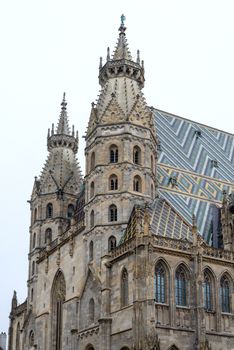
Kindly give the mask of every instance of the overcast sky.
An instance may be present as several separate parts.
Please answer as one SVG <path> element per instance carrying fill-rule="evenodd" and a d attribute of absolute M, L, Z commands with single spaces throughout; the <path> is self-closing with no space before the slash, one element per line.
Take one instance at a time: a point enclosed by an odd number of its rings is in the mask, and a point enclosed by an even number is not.
<path fill-rule="evenodd" d="M 96 100 L 99 91 L 98 78 L 99 56 L 105 58 L 107 45 L 112 51 L 117 40 L 120 16 L 123 12 L 126 16 L 127 36 L 130 49 L 134 58 L 138 48 L 145 63 L 145 74 L 146 82 L 144 92 L 148 105 L 218 128 L 234 133 L 234 19 L 234 0 L 144 0 L 120 0 L 116 1 L 106 0 L 91 1 L 69 0 L 3 0 L 0 4 L 0 41 L 1 49 L 0 64 L 1 134 L 0 138 L 1 156 L 1 181 L 2 195 L 0 203 L 1 222 L 0 237 L 0 332 L 8 330 L 8 317 L 13 290 L 17 290 L 19 303 L 26 299 L 27 259 L 29 235 L 28 231 L 30 215 L 28 200 L 31 194 L 34 176 L 39 175 L 47 155 L 46 142 L 47 130 L 53 122 L 57 123 L 63 91 L 67 92 L 68 110 L 71 123 L 78 127 L 80 140 L 79 160 L 84 170 L 83 138 L 89 117 L 91 102 Z"/>

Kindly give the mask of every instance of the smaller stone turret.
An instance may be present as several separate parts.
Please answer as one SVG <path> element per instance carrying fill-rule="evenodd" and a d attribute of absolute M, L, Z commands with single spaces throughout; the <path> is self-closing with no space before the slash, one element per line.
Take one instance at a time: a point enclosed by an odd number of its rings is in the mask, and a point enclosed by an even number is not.
<path fill-rule="evenodd" d="M 233 192 L 228 196 L 225 191 L 223 199 L 223 205 L 221 211 L 222 232 L 223 240 L 223 245 L 224 249 L 234 251 L 234 192 Z"/>
<path fill-rule="evenodd" d="M 1 332 L 0 335 L 0 350 L 6 350 L 6 344 L 7 336 L 5 332 Z"/>

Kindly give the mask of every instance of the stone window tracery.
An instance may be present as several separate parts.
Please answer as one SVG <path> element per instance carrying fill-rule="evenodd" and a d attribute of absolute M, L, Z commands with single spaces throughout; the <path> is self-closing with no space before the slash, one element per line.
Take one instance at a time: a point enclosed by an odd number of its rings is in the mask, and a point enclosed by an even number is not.
<path fill-rule="evenodd" d="M 111 175 L 109 179 L 109 190 L 118 190 L 118 177 L 115 175 Z"/>
<path fill-rule="evenodd" d="M 53 207 L 52 203 L 48 203 L 46 209 L 46 218 L 52 218 L 53 216 Z"/>
<path fill-rule="evenodd" d="M 179 266 L 176 271 L 175 282 L 175 289 L 176 295 L 175 293 L 176 299 L 176 305 L 179 306 L 186 306 L 187 304 L 187 281 L 185 269 L 184 270 L 183 266 Z"/>
<path fill-rule="evenodd" d="M 126 268 L 125 267 L 122 271 L 121 276 L 121 306 L 123 307 L 128 305 L 128 273 Z"/>
<path fill-rule="evenodd" d="M 159 303 L 166 303 L 166 271 L 164 265 L 160 262 L 156 265 L 155 270 L 155 301 Z"/>
<path fill-rule="evenodd" d="M 204 305 L 204 309 L 207 311 L 212 311 L 213 309 L 213 289 L 212 280 L 209 272 L 205 270 L 204 275 L 203 291 Z"/>
<path fill-rule="evenodd" d="M 220 283 L 220 297 L 221 307 L 221 311 L 225 313 L 230 313 L 231 311 L 231 299 L 230 286 L 230 282 L 228 277 L 226 276 L 228 275 L 225 275 L 221 278 Z"/>
<path fill-rule="evenodd" d="M 140 165 L 141 163 L 141 150 L 139 146 L 134 146 L 133 151 L 133 163 L 136 164 Z"/>
<path fill-rule="evenodd" d="M 117 209 L 116 205 L 112 204 L 109 208 L 109 222 L 113 222 L 117 221 L 118 217 L 117 213 Z"/>
<path fill-rule="evenodd" d="M 110 160 L 109 158 L 110 162 L 111 163 L 117 163 L 118 161 L 118 147 L 116 145 L 112 145 L 110 148 L 109 154 Z"/>
<path fill-rule="evenodd" d="M 133 190 L 137 192 L 142 192 L 142 183 L 141 179 L 139 175 L 136 175 L 133 180 Z"/>

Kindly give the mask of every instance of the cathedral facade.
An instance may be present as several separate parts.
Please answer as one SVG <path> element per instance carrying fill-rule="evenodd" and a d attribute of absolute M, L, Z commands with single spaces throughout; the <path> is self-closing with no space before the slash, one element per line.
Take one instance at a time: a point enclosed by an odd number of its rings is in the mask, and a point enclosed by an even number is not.
<path fill-rule="evenodd" d="M 10 317 L 8 350 L 193 350 L 234 350 L 234 136 L 156 109 L 147 105 L 142 90 L 144 86 L 144 65 L 138 50 L 136 60 L 132 58 L 126 39 L 126 28 L 122 18 L 116 47 L 111 57 L 109 47 L 105 64 L 100 59 L 99 80 L 102 89 L 97 103 L 93 103 L 87 129 L 85 155 L 86 162 L 85 177 L 82 176 L 76 156 L 78 148 L 78 132 L 69 126 L 66 100 L 64 95 L 57 127 L 49 129 L 47 138 L 48 156 L 40 177 L 35 179 L 30 202 L 31 215 L 28 281 L 28 294 L 24 304 L 18 304 L 16 291 L 13 296 Z"/>

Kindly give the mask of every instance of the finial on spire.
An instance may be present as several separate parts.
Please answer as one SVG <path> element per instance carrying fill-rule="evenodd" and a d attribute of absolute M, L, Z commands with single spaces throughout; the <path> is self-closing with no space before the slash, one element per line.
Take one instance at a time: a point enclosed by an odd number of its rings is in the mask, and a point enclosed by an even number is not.
<path fill-rule="evenodd" d="M 62 110 L 66 110 L 67 103 L 65 97 L 66 97 L 66 93 L 64 91 L 63 95 L 63 99 L 61 104 L 62 108 Z"/>
<path fill-rule="evenodd" d="M 108 46 L 107 51 L 107 61 L 111 60 L 110 59 L 110 48 Z"/>
<path fill-rule="evenodd" d="M 123 13 L 121 16 L 121 25 L 125 26 L 124 25 L 124 22 L 126 19 L 125 15 Z"/>
<path fill-rule="evenodd" d="M 102 67 L 102 57 L 100 57 L 99 69 L 103 68 Z"/>
<path fill-rule="evenodd" d="M 137 50 L 137 63 L 140 64 L 140 52 L 141 51 Z"/>
<path fill-rule="evenodd" d="M 121 16 L 121 24 L 119 29 L 120 33 L 120 35 L 123 34 L 125 34 L 126 29 L 125 25 L 124 21 L 125 22 L 126 18 L 123 13 Z"/>

